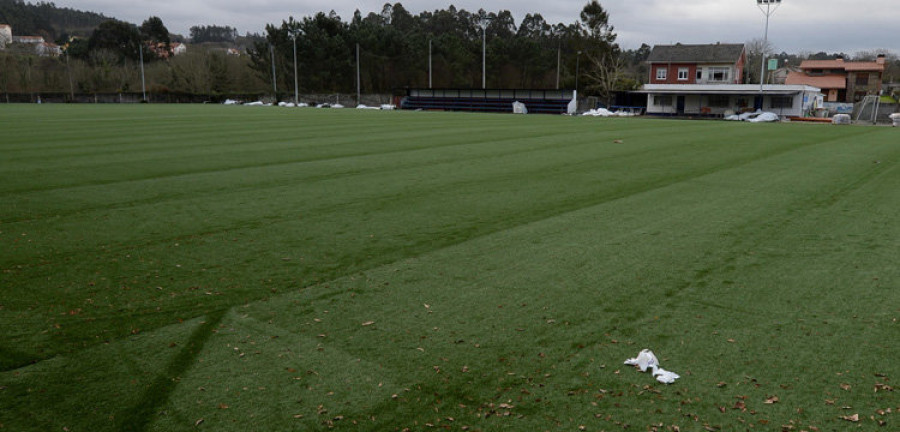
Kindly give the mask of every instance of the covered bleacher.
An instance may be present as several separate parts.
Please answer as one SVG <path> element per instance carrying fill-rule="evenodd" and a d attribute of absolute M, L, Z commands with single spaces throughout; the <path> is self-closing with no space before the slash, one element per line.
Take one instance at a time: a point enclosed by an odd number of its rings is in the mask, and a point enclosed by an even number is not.
<path fill-rule="evenodd" d="M 411 110 L 495 112 L 513 113 L 513 102 L 523 103 L 529 113 L 558 114 L 575 113 L 575 92 L 571 90 L 526 90 L 476 89 L 408 89 L 406 95 L 401 101 L 400 108 Z"/>

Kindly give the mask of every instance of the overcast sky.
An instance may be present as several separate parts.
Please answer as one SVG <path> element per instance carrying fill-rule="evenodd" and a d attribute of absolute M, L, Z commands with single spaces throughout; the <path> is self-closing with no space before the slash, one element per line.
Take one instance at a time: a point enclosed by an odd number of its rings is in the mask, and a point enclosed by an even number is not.
<path fill-rule="evenodd" d="M 610 12 L 610 22 L 615 28 L 619 44 L 627 49 L 637 48 L 643 43 L 653 44 L 730 42 L 739 43 L 763 37 L 766 19 L 754 0 L 600 0 L 601 5 Z M 900 53 L 900 6 L 899 0 L 784 0 L 783 4 L 770 18 L 769 38 L 779 52 L 844 52 L 850 55 L 861 50 L 887 49 Z M 357 8 L 365 15 L 371 12 L 379 12 L 387 1 L 367 0 L 57 0 L 56 6 L 95 12 L 137 24 L 152 16 L 159 16 L 171 32 L 188 36 L 190 27 L 196 25 L 215 25 L 235 27 L 241 33 L 263 33 L 266 23 L 279 24 L 291 16 L 298 19 L 320 12 L 335 11 L 348 22 Z M 550 23 L 574 23 L 587 0 L 497 0 L 493 1 L 461 0 L 411 0 L 400 3 L 413 14 L 447 8 L 451 5 L 474 12 L 482 8 L 490 12 L 510 9 L 518 24 L 527 13 L 540 13 Z"/>

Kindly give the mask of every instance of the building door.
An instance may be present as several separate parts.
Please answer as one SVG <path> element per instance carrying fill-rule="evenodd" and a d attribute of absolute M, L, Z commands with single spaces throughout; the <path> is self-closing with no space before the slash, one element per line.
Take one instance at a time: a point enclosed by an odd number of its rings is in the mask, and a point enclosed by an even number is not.
<path fill-rule="evenodd" d="M 683 115 L 685 112 L 685 96 L 677 96 L 676 108 L 678 116 L 679 115 Z"/>

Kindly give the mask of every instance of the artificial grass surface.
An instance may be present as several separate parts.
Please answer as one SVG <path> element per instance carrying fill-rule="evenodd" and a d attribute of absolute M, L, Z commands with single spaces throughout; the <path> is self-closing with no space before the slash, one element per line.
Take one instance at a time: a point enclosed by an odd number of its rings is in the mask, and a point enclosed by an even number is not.
<path fill-rule="evenodd" d="M 809 125 L 757 125 L 716 122 L 198 106 L 19 106 L 0 106 L 0 285 L 0 424 L 8 430 L 424 430 L 432 427 L 454 430 L 675 430 L 782 430 L 869 430 L 897 427 L 900 402 L 892 389 L 900 374 L 896 360 L 900 295 L 897 284 L 900 136 L 895 129 Z M 621 364 L 644 348 L 654 349 L 664 367 L 683 376 L 670 387 Z"/>

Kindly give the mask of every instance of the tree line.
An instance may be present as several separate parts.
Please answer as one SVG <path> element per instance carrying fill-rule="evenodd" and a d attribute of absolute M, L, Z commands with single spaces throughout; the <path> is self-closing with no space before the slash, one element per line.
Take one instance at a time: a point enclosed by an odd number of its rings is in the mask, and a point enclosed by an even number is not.
<path fill-rule="evenodd" d="M 0 19 L 7 19 L 16 28 L 36 29 L 38 34 L 57 35 L 65 54 L 57 58 L 36 56 L 30 46 L 13 46 L 0 53 L 0 93 L 119 93 L 146 90 L 151 93 L 181 93 L 223 98 L 229 95 L 293 95 L 295 80 L 301 93 L 356 93 L 358 66 L 360 91 L 369 94 L 386 94 L 409 87 L 480 88 L 483 80 L 487 88 L 575 89 L 609 102 L 615 92 L 633 90 L 648 79 L 646 60 L 652 48 L 646 44 L 635 50 L 620 49 L 610 15 L 597 0 L 589 0 L 572 23 L 550 23 L 539 13 L 527 14 L 518 24 L 509 10 L 472 12 L 454 7 L 412 14 L 401 3 L 385 4 L 381 11 L 364 14 L 357 10 L 348 22 L 333 12 L 322 12 L 296 20 L 291 16 L 279 25 L 267 24 L 264 34 L 241 36 L 230 26 L 195 26 L 190 29 L 191 46 L 185 55 L 169 56 L 166 50 L 183 37 L 171 34 L 159 17 L 150 17 L 139 26 L 92 13 L 56 8 L 53 3 L 28 4 L 18 0 L 0 0 Z M 749 40 L 747 53 L 752 64 L 762 50 L 796 65 L 800 59 L 787 54 L 774 55 L 772 47 Z M 95 22 L 87 37 L 69 37 L 71 30 Z M 226 48 L 242 45 L 243 56 L 229 55 Z M 894 71 L 900 63 L 891 56 L 888 70 Z M 831 55 L 818 52 L 807 56 L 819 58 Z M 298 74 L 294 76 L 295 48 Z M 483 75 L 482 55 L 487 58 Z M 759 68 L 748 67 L 748 75 Z M 141 80 L 141 64 L 146 78 Z"/>
<path fill-rule="evenodd" d="M 577 83 L 581 90 L 596 93 L 617 87 L 632 87 L 639 82 L 637 77 L 623 74 L 611 82 L 601 70 L 625 66 L 615 62 L 626 57 L 615 41 L 616 36 L 608 14 L 597 0 L 585 4 L 576 22 L 569 24 L 547 22 L 540 13 L 528 14 L 517 24 L 510 11 L 488 12 L 484 10 L 473 12 L 452 7 L 413 15 L 399 3 L 385 5 L 380 13 L 372 12 L 365 16 L 358 10 L 347 23 L 334 13 L 320 13 L 297 20 L 292 17 L 279 25 L 267 25 L 264 39 L 256 43 L 250 51 L 252 67 L 261 75 L 274 73 L 277 88 L 293 88 L 294 50 L 296 46 L 301 91 L 356 92 L 357 50 L 360 86 L 364 92 L 385 93 L 408 87 L 481 88 L 483 79 L 488 88 L 574 89 Z M 580 74 L 581 81 L 576 80 L 576 73 Z"/>

